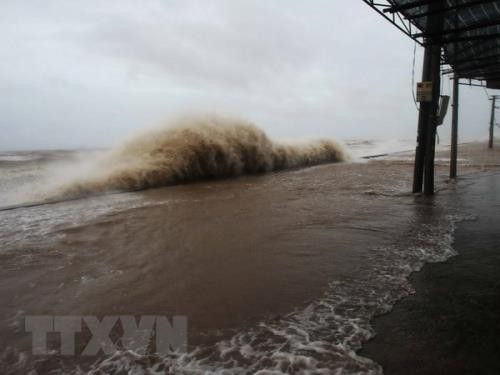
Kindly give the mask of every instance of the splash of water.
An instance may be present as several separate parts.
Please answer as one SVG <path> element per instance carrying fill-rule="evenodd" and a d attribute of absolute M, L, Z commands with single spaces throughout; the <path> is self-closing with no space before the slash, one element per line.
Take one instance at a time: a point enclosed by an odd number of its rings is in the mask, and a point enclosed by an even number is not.
<path fill-rule="evenodd" d="M 71 197 L 110 191 L 124 191 L 139 190 L 205 179 L 234 177 L 239 175 L 260 173 L 332 162 L 344 161 L 347 157 L 342 147 L 333 140 L 322 140 L 294 145 L 272 142 L 264 132 L 249 122 L 213 116 L 192 116 L 180 119 L 167 127 L 152 130 L 139 134 L 101 156 L 86 171 L 85 175 L 63 183 L 55 189 L 58 196 Z"/>

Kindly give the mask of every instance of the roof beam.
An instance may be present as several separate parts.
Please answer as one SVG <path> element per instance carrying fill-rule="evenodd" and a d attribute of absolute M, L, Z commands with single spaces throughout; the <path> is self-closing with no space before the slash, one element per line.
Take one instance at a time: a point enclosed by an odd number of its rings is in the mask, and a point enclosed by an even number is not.
<path fill-rule="evenodd" d="M 468 8 L 486 3 L 488 3 L 492 1 L 490 0 L 478 0 L 474 1 L 471 1 L 471 2 L 454 5 L 449 7 L 440 9 L 440 10 L 424 12 L 418 14 L 405 16 L 407 19 L 412 20 L 438 13 L 447 12 L 460 9 Z"/>
<path fill-rule="evenodd" d="M 490 76 L 481 80 L 485 81 L 496 81 L 500 80 L 500 75 L 492 75 L 494 76 Z"/>
<path fill-rule="evenodd" d="M 435 1 L 436 0 L 419 0 L 414 2 L 402 5 L 395 5 L 384 10 L 384 13 L 388 13 L 386 12 L 392 13 L 401 12 L 399 11 L 408 10 L 417 7 L 427 5 Z"/>
<path fill-rule="evenodd" d="M 486 77 L 496 76 L 500 75 L 500 68 L 497 69 L 491 70 L 484 70 L 480 69 L 472 70 L 456 71 L 456 72 L 459 76 L 460 77 L 474 79 L 478 79 L 480 78 L 484 80 L 488 79 L 492 79 Z"/>
<path fill-rule="evenodd" d="M 416 38 L 425 37 L 423 38 L 433 37 L 437 37 L 450 34 L 456 34 L 477 29 L 486 27 L 495 26 L 500 24 L 500 19 L 493 19 L 495 20 L 490 20 L 479 22 L 474 24 L 455 29 L 445 30 L 441 32 L 428 33 L 424 32 L 411 35 Z"/>
<path fill-rule="evenodd" d="M 499 79 L 500 73 L 500 10 L 495 6 L 498 2 L 494 0 L 385 0 L 385 4 L 377 0 L 363 0 L 385 18 L 418 43 L 425 47 L 442 47 L 444 64 L 449 65 L 461 77 L 466 79 L 489 80 Z M 442 17 L 447 20 L 443 25 L 446 29 L 438 29 L 429 27 L 428 21 L 434 17 Z M 483 4 L 492 5 L 487 7 Z"/>
<path fill-rule="evenodd" d="M 484 82 L 491 81 L 489 82 L 495 81 L 499 81 L 500 79 L 500 75 L 496 75 L 498 76 L 493 76 L 485 78 L 478 79 L 474 79 L 472 80 L 482 81 L 486 81 Z M 462 78 L 461 76 L 460 78 Z"/>
<path fill-rule="evenodd" d="M 500 37 L 500 33 L 491 33 L 493 34 L 476 35 L 472 36 L 468 36 L 449 38 L 439 40 L 435 41 L 427 41 L 422 44 L 425 46 L 436 44 L 447 44 L 461 42 L 466 42 L 474 40 L 485 40 L 498 38 Z"/>
<path fill-rule="evenodd" d="M 453 65 L 478 61 L 481 61 L 493 59 L 498 59 L 500 58 L 500 54 L 491 54 L 493 55 L 475 57 L 471 58 L 467 58 L 456 60 L 447 60 L 449 61 L 443 64 L 449 65 Z"/>
<path fill-rule="evenodd" d="M 482 84 L 468 83 L 459 82 L 459 85 L 473 86 L 478 87 L 486 87 L 486 84 Z"/>
<path fill-rule="evenodd" d="M 476 58 L 480 58 L 488 54 L 496 53 L 500 50 L 500 46 L 496 47 L 492 47 L 491 40 L 484 40 L 486 41 L 476 43 L 475 45 L 470 45 L 467 49 L 463 49 L 454 56 L 455 59 L 459 61 L 467 60 Z"/>
<path fill-rule="evenodd" d="M 475 65 L 469 66 L 464 67 L 460 65 L 452 64 L 453 69 L 456 71 L 473 71 L 480 70 L 493 66 L 498 66 L 498 61 L 494 60 L 496 61 L 488 61 L 484 63 Z"/>
<path fill-rule="evenodd" d="M 421 40 L 412 37 L 412 29 L 418 28 L 408 20 L 403 19 L 399 13 L 395 14 L 387 15 L 385 11 L 391 4 L 384 4 L 376 2 L 373 0 L 361 0 L 364 2 L 383 17 L 393 25 L 413 40 L 420 45 L 423 45 Z"/>
<path fill-rule="evenodd" d="M 452 70 L 444 70 L 443 73 L 446 74 L 452 73 L 454 71 L 460 72 L 461 71 L 469 72 L 472 71 L 482 70 L 491 66 L 497 66 L 499 65 L 497 60 L 489 60 L 491 61 L 486 61 L 482 63 L 481 62 L 477 64 L 473 64 L 469 66 L 463 66 L 459 64 L 451 63 L 448 64 L 452 66 Z"/>
<path fill-rule="evenodd" d="M 469 44 L 468 48 L 464 48 L 464 46 L 460 46 L 462 50 L 456 54 L 462 59 L 466 59 L 471 57 L 480 56 L 487 52 L 489 53 L 493 50 L 497 50 L 500 48 L 500 44 L 495 45 L 497 46 L 492 47 L 491 39 L 486 38 L 486 39 L 477 42 L 473 44 Z"/>

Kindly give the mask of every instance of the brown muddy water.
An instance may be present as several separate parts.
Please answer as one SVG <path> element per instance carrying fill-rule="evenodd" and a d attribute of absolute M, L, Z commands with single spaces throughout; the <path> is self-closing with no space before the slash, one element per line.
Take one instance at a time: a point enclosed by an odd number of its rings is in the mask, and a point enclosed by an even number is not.
<path fill-rule="evenodd" d="M 374 315 L 389 311 L 396 301 L 413 292 L 407 277 L 428 262 L 444 261 L 455 254 L 452 246 L 455 223 L 467 218 L 456 190 L 472 182 L 475 177 L 465 177 L 457 183 L 446 182 L 447 166 L 437 166 L 438 196 L 429 199 L 411 194 L 412 158 L 397 155 L 380 160 L 343 162 L 220 180 L 211 180 L 134 192 L 95 196 L 45 205 L 0 211 L 0 353 L 1 374 L 34 373 L 75 373 L 268 374 L 292 373 L 297 374 L 382 373 L 377 363 L 356 354 L 363 342 L 375 334 L 369 322 Z M 50 356 L 31 355 L 31 335 L 24 328 L 24 317 L 33 315 L 68 316 L 185 316 L 188 321 L 188 352 L 163 355 L 122 351 L 89 358 L 79 354 L 89 336 L 77 334 L 76 356 L 58 355 L 56 341 Z M 5 182 L 18 170 L 25 180 L 35 179 L 34 165 L 43 168 L 54 160 L 69 157 L 65 152 L 6 153 L 0 168 Z M 468 159 L 461 164 L 474 164 Z"/>

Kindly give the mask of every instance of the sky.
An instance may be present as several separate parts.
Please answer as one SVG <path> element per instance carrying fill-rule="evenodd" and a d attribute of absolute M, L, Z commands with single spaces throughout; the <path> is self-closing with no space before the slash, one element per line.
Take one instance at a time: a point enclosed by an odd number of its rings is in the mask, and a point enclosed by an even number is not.
<path fill-rule="evenodd" d="M 417 112 L 412 97 L 412 67 L 414 42 L 361 1 L 303 0 L 177 0 L 88 0 L 84 1 L 46 0 L 1 0 L 0 8 L 0 150 L 108 147 L 135 131 L 164 123 L 174 116 L 187 113 L 214 113 L 245 119 L 264 129 L 272 139 L 285 140 L 303 138 L 332 137 L 338 139 L 416 139 Z M 491 106 L 484 89 L 462 86 L 460 94 L 460 141 L 486 139 Z M 449 138 L 451 109 L 444 124 L 438 130 L 444 142 Z M 416 55 L 415 81 L 419 81 L 423 50 L 417 46 Z M 442 84 L 443 95 L 451 92 L 451 82 L 445 77 Z"/>

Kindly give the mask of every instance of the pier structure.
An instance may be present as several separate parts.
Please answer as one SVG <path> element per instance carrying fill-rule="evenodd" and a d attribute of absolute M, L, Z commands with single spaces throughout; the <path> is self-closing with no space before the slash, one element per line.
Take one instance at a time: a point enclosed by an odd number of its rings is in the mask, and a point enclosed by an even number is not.
<path fill-rule="evenodd" d="M 450 178 L 457 177 L 457 157 L 459 113 L 459 85 L 478 86 L 491 89 L 500 89 L 500 1 L 482 0 L 362 0 L 398 29 L 424 48 L 424 55 L 422 71 L 422 80 L 417 85 L 417 101 L 419 101 L 419 110 L 413 182 L 413 193 L 434 194 L 434 174 L 436 131 L 446 111 L 447 100 L 440 95 L 441 75 L 453 75 L 452 122 L 450 164 Z M 490 147 L 493 147 L 493 136 L 495 108 L 495 101 L 499 96 L 493 96 L 490 126 Z"/>

